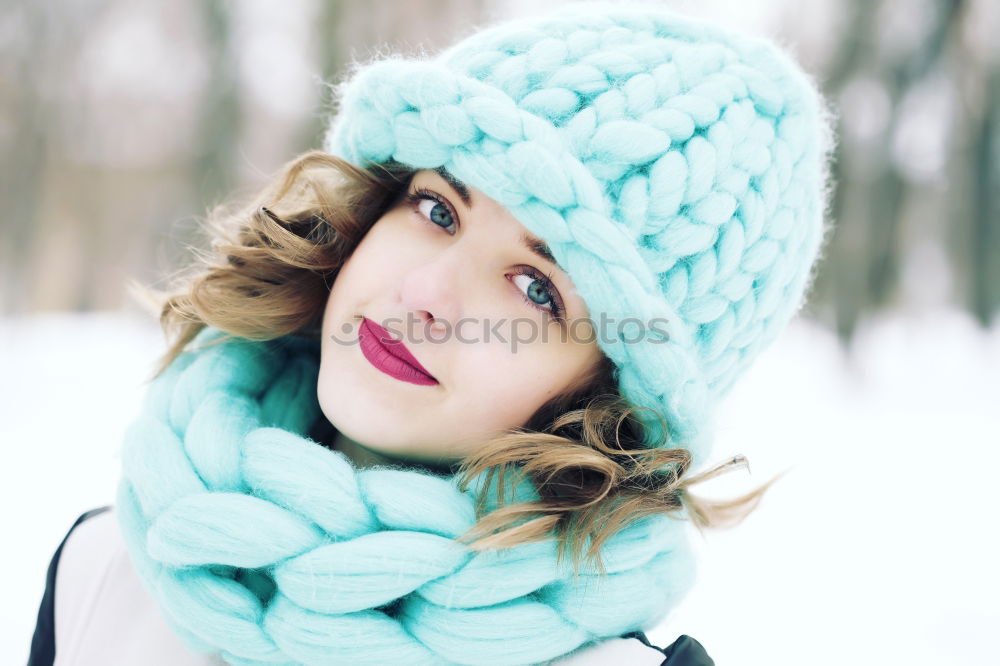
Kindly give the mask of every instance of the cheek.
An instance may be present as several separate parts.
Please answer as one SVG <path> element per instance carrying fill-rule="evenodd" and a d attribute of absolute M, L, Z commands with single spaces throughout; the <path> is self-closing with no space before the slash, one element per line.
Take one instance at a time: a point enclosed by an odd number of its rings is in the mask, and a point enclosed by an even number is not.
<path fill-rule="evenodd" d="M 401 251 L 401 243 L 391 243 L 385 225 L 376 224 L 368 233 L 341 268 L 332 287 L 327 306 L 327 316 L 340 309 L 339 304 L 357 304 L 379 294 L 384 294 L 384 288 L 393 281 L 392 267 L 401 265 L 398 255 Z"/>
<path fill-rule="evenodd" d="M 559 361 L 560 356 L 555 349 L 521 348 L 514 354 L 507 345 L 467 345 L 462 362 L 456 365 L 464 370 L 454 385 L 466 404 L 463 409 L 470 423 L 481 423 L 484 431 L 499 431 L 523 425 L 541 405 L 554 396 L 568 383 L 567 364 Z"/>

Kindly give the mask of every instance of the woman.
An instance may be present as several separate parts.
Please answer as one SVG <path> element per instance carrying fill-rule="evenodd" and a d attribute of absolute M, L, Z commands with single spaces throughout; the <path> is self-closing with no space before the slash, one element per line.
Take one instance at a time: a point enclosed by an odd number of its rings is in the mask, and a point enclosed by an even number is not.
<path fill-rule="evenodd" d="M 114 509 L 80 521 L 64 543 L 78 575 L 52 570 L 54 609 L 42 605 L 35 655 L 54 650 L 56 663 L 152 662 L 158 650 L 167 663 L 711 664 L 700 644 L 686 636 L 664 649 L 649 646 L 643 631 L 661 622 L 692 585 L 694 569 L 683 518 L 699 526 L 726 524 L 752 510 L 767 485 L 729 503 L 714 504 L 690 495 L 687 487 L 740 463 L 737 458 L 691 476 L 709 453 L 712 408 L 801 305 L 822 241 L 828 131 L 818 93 L 794 63 L 772 45 L 650 7 L 573 4 L 544 16 L 482 29 L 429 60 L 386 59 L 362 66 L 343 84 L 323 149 L 293 160 L 274 183 L 246 206 L 213 215 L 211 248 L 157 305 L 171 342 L 123 449 L 123 477 Z M 85 589 L 96 559 L 105 574 L 96 588 Z M 51 611 L 55 645 L 44 629 Z"/>

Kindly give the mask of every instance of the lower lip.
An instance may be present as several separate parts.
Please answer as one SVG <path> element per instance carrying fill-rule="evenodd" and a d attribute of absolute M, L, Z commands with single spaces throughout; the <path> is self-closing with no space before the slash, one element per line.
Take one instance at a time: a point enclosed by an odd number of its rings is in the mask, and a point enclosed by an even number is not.
<path fill-rule="evenodd" d="M 359 338 L 361 351 L 367 360 L 375 367 L 386 374 L 402 381 L 420 385 L 435 385 L 439 383 L 436 379 L 419 370 L 407 362 L 394 355 L 378 341 L 378 334 L 367 325 L 368 321 L 364 319 L 359 328 Z"/>

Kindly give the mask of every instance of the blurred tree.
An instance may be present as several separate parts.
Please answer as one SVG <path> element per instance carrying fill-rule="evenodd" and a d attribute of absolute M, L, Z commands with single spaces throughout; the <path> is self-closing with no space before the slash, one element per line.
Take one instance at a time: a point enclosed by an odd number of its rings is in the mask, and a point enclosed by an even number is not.
<path fill-rule="evenodd" d="M 32 304 L 26 301 L 29 293 L 24 287 L 24 277 L 36 245 L 45 240 L 37 234 L 47 152 L 46 132 L 52 124 L 49 110 L 42 100 L 37 79 L 51 64 L 49 58 L 60 55 L 48 49 L 39 51 L 34 48 L 37 43 L 61 43 L 56 37 L 55 15 L 45 3 L 32 3 L 25 0 L 10 0 L 2 17 L 7 27 L 4 39 L 0 39 L 0 118 L 4 127 L 0 134 L 0 197 L 4 209 L 0 220 L 0 312 L 28 309 Z"/>
<path fill-rule="evenodd" d="M 202 20 L 205 28 L 205 44 L 209 75 L 200 115 L 201 122 L 190 172 L 198 201 L 211 201 L 228 193 L 234 184 L 233 169 L 236 159 L 241 120 L 239 95 L 236 87 L 239 80 L 237 73 L 238 44 L 233 37 L 230 3 L 223 0 L 206 0 L 200 3 Z"/>
<path fill-rule="evenodd" d="M 964 4 L 961 0 L 946 0 L 923 4 L 927 12 L 926 38 L 895 48 L 885 47 L 889 11 L 886 2 L 854 0 L 847 6 L 847 25 L 832 65 L 825 78 L 826 92 L 831 98 L 849 102 L 860 108 L 845 109 L 838 132 L 839 139 L 832 173 L 835 187 L 831 204 L 831 217 L 835 224 L 822 271 L 817 275 L 816 300 L 832 307 L 835 330 L 843 340 L 849 340 L 863 313 L 890 303 L 898 285 L 904 245 L 900 232 L 906 198 L 912 195 L 912 184 L 905 178 L 893 153 L 894 137 L 904 119 L 903 98 L 947 57 L 947 44 Z M 879 113 L 876 100 L 859 94 L 845 101 L 845 91 L 863 79 L 869 83 L 864 92 L 883 94 L 888 102 L 888 115 L 884 128 L 868 141 L 848 141 L 850 131 L 842 125 L 862 114 Z"/>
<path fill-rule="evenodd" d="M 967 221 L 970 228 L 966 231 L 951 227 L 950 239 L 956 256 L 967 257 L 969 269 L 964 298 L 965 303 L 981 323 L 988 325 L 1000 308 L 1000 70 L 995 65 L 1000 56 L 994 56 L 993 69 L 987 69 L 974 50 L 960 46 L 955 49 L 956 67 L 967 102 L 962 141 L 956 143 L 949 161 L 949 171 L 957 222 Z"/>
<path fill-rule="evenodd" d="M 262 27 L 245 15 L 254 5 L 221 0 L 177 0 L 170 25 L 147 4 L 129 5 L 121 0 L 84 0 L 64 6 L 8 0 L 0 10 L 0 194 L 6 208 L 0 224 L 0 305 L 6 313 L 51 308 L 116 308 L 122 306 L 124 276 L 155 279 L 187 257 L 183 244 L 196 241 L 195 219 L 236 190 L 252 189 L 294 154 L 319 145 L 334 102 L 330 90 L 317 82 L 341 83 L 351 62 L 364 62 L 389 52 L 433 53 L 482 23 L 514 10 L 503 0 L 416 0 L 412 2 L 300 0 L 293 11 L 313 11 L 314 19 L 278 29 L 297 31 L 291 47 L 315 74 L 318 106 L 300 117 L 268 115 L 249 101 L 246 69 L 292 61 L 265 57 L 246 46 Z M 846 342 L 867 312 L 911 299 L 924 285 L 905 287 L 920 242 L 948 251 L 958 300 L 985 324 L 1000 310 L 1000 63 L 994 39 L 999 14 L 988 0 L 830 0 L 847 18 L 830 29 L 837 32 L 835 52 L 817 74 L 840 113 L 830 212 L 834 225 L 809 309 L 832 324 Z M 185 49 L 188 76 L 147 91 L 145 70 L 176 57 L 169 49 Z M 136 42 L 134 23 L 111 31 L 116 21 L 135 20 L 139 14 L 163 32 L 158 51 Z M 276 128 L 266 158 L 245 159 L 262 135 Z M 787 15 L 801 11 L 806 21 L 816 20 L 790 0 L 775 0 Z M 798 50 L 813 54 L 820 48 L 804 39 Z M 174 106 L 160 114 L 149 112 L 167 101 Z M 105 67 L 89 81 L 90 67 Z"/>

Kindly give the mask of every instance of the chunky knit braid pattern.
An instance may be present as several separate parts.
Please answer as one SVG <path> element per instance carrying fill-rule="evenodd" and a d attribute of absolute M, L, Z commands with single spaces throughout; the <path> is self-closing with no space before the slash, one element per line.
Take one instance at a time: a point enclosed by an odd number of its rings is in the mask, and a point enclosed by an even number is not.
<path fill-rule="evenodd" d="M 532 233 L 545 240 L 585 301 L 596 327 L 604 314 L 611 323 L 596 341 L 616 365 L 621 392 L 634 404 L 654 408 L 668 420 L 665 434 L 646 413 L 651 445 L 686 446 L 700 462 L 709 449 L 712 408 L 801 306 L 822 241 L 829 128 L 815 86 L 783 52 L 766 41 L 736 34 L 656 8 L 572 4 L 540 17 L 500 24 L 472 35 L 432 59 L 384 59 L 361 67 L 338 90 L 339 107 L 326 136 L 325 149 L 360 165 L 393 159 L 416 168 L 441 168 L 506 206 Z"/>
<path fill-rule="evenodd" d="M 207 327 L 149 388 L 141 415 L 127 430 L 116 509 L 131 558 L 143 582 L 178 635 L 195 651 L 219 653 L 229 664 L 530 664 L 553 659 L 591 641 L 657 625 L 689 589 L 695 573 L 684 522 L 663 516 L 638 521 L 612 537 L 602 552 L 608 578 L 586 567 L 577 579 L 566 560 L 557 566 L 554 540 L 479 554 L 454 540 L 474 524 L 475 494 L 483 489 L 483 475 L 462 493 L 451 478 L 395 467 L 355 469 L 346 457 L 303 436 L 320 413 L 316 395 L 320 343 L 290 336 L 262 343 L 236 339 L 208 346 L 223 333 Z M 517 500 L 538 499 L 525 482 L 515 488 Z"/>

